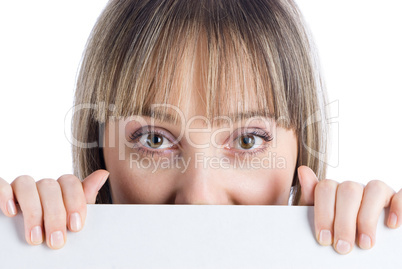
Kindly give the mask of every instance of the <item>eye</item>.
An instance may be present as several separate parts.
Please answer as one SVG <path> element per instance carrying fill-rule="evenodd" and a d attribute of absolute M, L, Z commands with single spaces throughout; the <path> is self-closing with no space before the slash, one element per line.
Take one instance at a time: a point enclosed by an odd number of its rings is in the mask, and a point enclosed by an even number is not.
<path fill-rule="evenodd" d="M 178 148 L 178 144 L 171 141 L 176 141 L 174 137 L 167 131 L 161 128 L 156 128 L 153 126 L 146 126 L 130 134 L 129 138 L 129 142 L 134 143 L 133 148 L 139 151 L 145 155 L 150 154 L 150 155 L 159 154 L 165 154 L 175 150 Z"/>
<path fill-rule="evenodd" d="M 167 139 L 163 136 L 159 134 L 153 133 L 143 134 L 139 139 L 139 142 L 143 145 L 152 149 L 163 149 L 172 147 L 173 144 Z"/>
<path fill-rule="evenodd" d="M 237 149 L 248 150 L 260 147 L 263 143 L 264 140 L 261 138 L 257 136 L 250 134 L 245 134 L 247 135 L 242 135 L 238 137 L 235 141 L 234 146 Z"/>
<path fill-rule="evenodd" d="M 250 129 L 245 129 L 236 131 L 237 135 L 232 136 L 237 137 L 223 147 L 230 151 L 236 155 L 238 154 L 242 156 L 249 155 L 254 155 L 265 152 L 269 147 L 270 143 L 273 139 L 273 137 L 270 133 L 263 130 L 259 128 L 254 128 Z"/>

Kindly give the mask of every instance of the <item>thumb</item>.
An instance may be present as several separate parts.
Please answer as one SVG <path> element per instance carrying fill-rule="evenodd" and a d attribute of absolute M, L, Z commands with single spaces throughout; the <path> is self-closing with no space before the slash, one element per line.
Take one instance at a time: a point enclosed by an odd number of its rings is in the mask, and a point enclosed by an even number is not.
<path fill-rule="evenodd" d="M 301 187 L 301 196 L 300 200 L 299 205 L 314 205 L 314 193 L 315 187 L 318 182 L 318 179 L 313 170 L 307 166 L 302 165 L 298 169 L 298 174 L 299 180 Z"/>
<path fill-rule="evenodd" d="M 103 185 L 106 181 L 109 175 L 109 172 L 105 170 L 97 170 L 86 177 L 82 183 L 84 192 L 86 199 L 87 204 L 95 204 L 96 200 L 96 197 L 99 191 Z"/>

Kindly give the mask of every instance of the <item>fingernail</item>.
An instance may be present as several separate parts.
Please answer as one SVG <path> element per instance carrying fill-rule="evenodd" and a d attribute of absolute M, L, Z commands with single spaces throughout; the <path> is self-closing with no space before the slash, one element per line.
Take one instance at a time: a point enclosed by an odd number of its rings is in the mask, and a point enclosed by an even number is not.
<path fill-rule="evenodd" d="M 41 226 L 35 226 L 31 231 L 31 242 L 36 245 L 41 244 L 43 240 L 42 230 Z"/>
<path fill-rule="evenodd" d="M 53 232 L 50 237 L 50 243 L 53 248 L 61 248 L 64 244 L 64 237 L 62 232 L 60 231 L 55 231 L 57 232 Z"/>
<path fill-rule="evenodd" d="M 102 188 L 108 178 L 110 174 L 108 171 L 107 177 L 106 175 L 103 179 L 104 180 L 102 180 L 97 188 L 98 191 Z"/>
<path fill-rule="evenodd" d="M 70 215 L 70 227 L 72 230 L 73 231 L 79 231 L 81 228 L 81 218 L 79 213 L 76 212 Z"/>
<path fill-rule="evenodd" d="M 303 181 L 301 180 L 300 169 L 300 165 L 297 169 L 297 170 L 299 181 Z"/>
<path fill-rule="evenodd" d="M 319 235 L 319 240 L 320 244 L 325 245 L 331 245 L 332 243 L 332 235 L 330 231 L 328 230 L 321 230 L 320 234 Z"/>
<path fill-rule="evenodd" d="M 17 211 L 16 213 L 16 207 L 14 202 L 13 199 L 9 199 L 11 200 L 8 200 L 7 205 L 7 209 L 9 214 L 12 215 L 16 215 Z"/>
<path fill-rule="evenodd" d="M 371 238 L 365 234 L 361 234 L 359 240 L 359 244 L 360 248 L 365 249 L 370 249 L 371 247 Z"/>
<path fill-rule="evenodd" d="M 394 213 L 390 213 L 389 218 L 389 226 L 393 227 L 395 228 L 397 224 L 397 215 Z"/>
<path fill-rule="evenodd" d="M 338 241 L 336 245 L 336 250 L 341 254 L 347 254 L 349 252 L 351 247 L 349 243 L 347 242 L 342 240 L 338 240 Z"/>

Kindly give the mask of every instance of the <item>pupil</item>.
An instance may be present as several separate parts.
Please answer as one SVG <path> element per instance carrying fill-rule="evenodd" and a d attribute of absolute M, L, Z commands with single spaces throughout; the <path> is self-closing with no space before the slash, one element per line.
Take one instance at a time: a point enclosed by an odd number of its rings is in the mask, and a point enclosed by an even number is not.
<path fill-rule="evenodd" d="M 241 143 L 241 147 L 245 149 L 246 149 L 253 148 L 251 147 L 255 144 L 254 137 L 252 136 L 243 136 L 243 137 L 240 142 Z"/>
<path fill-rule="evenodd" d="M 155 148 L 157 148 L 162 145 L 162 138 L 160 136 L 151 134 L 149 135 L 148 135 L 147 139 L 147 143 L 150 147 Z"/>

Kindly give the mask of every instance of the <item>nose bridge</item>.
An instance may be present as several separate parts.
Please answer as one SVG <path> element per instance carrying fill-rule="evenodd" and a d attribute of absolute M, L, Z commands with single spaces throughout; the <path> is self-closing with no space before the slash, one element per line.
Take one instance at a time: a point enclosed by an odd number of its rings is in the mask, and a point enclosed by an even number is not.
<path fill-rule="evenodd" d="M 204 160 L 213 156 L 207 157 L 202 153 L 198 152 L 198 154 L 194 154 L 191 158 L 188 166 L 184 173 L 181 174 L 178 179 L 179 183 L 179 186 L 176 193 L 175 204 L 231 204 L 229 197 L 224 188 L 219 182 L 218 172 L 216 168 L 210 167 Z"/>

